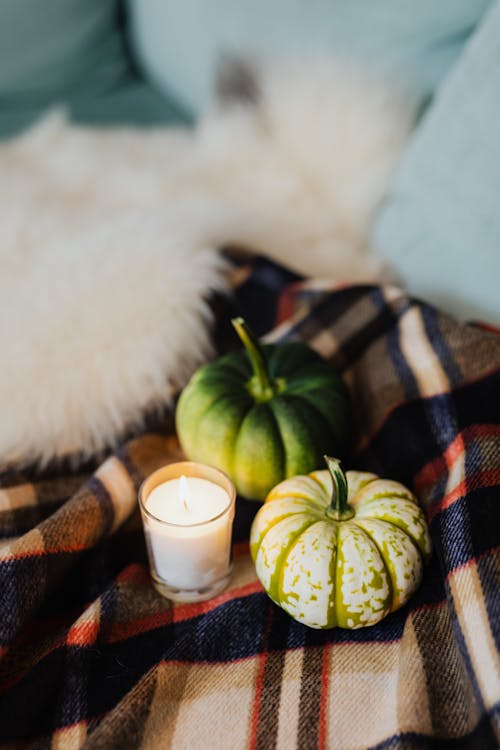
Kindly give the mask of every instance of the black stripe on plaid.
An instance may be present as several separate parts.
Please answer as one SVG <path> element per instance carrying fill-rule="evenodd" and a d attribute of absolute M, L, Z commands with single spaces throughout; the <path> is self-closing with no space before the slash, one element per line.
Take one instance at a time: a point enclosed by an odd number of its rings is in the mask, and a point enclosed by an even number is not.
<path fill-rule="evenodd" d="M 500 651 L 500 549 L 490 555 L 484 555 L 477 560 L 477 569 L 479 574 L 489 619 L 489 624 L 498 650 Z M 497 508 L 500 501 L 500 498 L 496 498 Z"/>
<path fill-rule="evenodd" d="M 500 727 L 500 704 L 497 704 L 493 709 L 482 716 L 477 725 L 472 731 L 461 737 L 441 738 L 413 732 L 408 732 L 394 735 L 377 744 L 366 748 L 366 750 L 498 750 L 499 744 L 497 739 L 500 733 L 495 727 Z"/>
<path fill-rule="evenodd" d="M 262 652 L 266 654 L 259 699 L 258 716 L 256 729 L 255 746 L 256 750 L 271 750 L 276 747 L 278 732 L 278 724 L 282 681 L 286 651 L 285 644 L 290 620 L 276 606 L 269 602 L 267 607 L 268 619 L 265 627 L 262 648 Z"/>
<path fill-rule="evenodd" d="M 318 745 L 321 704 L 323 660 L 323 649 L 313 647 L 306 650 L 304 654 L 301 682 L 298 725 L 298 746 L 304 750 L 314 750 Z"/>

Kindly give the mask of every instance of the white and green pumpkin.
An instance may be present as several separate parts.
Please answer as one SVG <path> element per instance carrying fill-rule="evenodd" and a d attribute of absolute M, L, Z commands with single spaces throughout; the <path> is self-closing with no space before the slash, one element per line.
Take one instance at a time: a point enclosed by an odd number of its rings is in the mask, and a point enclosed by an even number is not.
<path fill-rule="evenodd" d="M 272 489 L 255 518 L 251 529 L 250 548 L 258 576 L 270 598 L 296 620 L 314 628 L 331 628 L 336 626 L 352 629 L 375 624 L 389 613 L 404 605 L 420 584 L 424 562 L 430 557 L 430 539 L 424 515 L 414 495 L 400 483 L 380 478 L 369 472 L 348 471 L 345 475 L 338 460 L 325 457 L 329 469 L 287 479 Z"/>

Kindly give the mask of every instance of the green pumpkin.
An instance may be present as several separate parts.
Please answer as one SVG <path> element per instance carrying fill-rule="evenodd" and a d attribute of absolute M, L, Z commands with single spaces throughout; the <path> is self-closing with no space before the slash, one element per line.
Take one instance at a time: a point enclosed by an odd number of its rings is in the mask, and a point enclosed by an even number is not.
<path fill-rule="evenodd" d="M 238 493 L 250 499 L 263 500 L 270 489 L 285 478 L 314 470 L 321 465 L 324 450 L 342 453 L 348 426 L 348 395 L 342 380 L 329 364 L 304 343 L 294 342 L 261 347 L 241 318 L 231 321 L 246 348 L 243 352 L 223 356 L 198 370 L 181 394 L 176 411 L 176 427 L 182 449 L 189 459 L 210 464 L 224 471 L 233 479 Z"/>
<path fill-rule="evenodd" d="M 354 471 L 343 472 L 339 461 L 325 456 L 329 469 L 286 480 L 273 489 L 256 515 L 251 529 L 250 548 L 258 576 L 270 598 L 296 620 L 314 628 L 331 628 L 336 626 L 351 629 L 372 625 L 404 604 L 420 584 L 424 563 L 430 555 L 430 539 L 424 515 L 412 493 L 398 482 L 382 479 L 373 474 Z"/>

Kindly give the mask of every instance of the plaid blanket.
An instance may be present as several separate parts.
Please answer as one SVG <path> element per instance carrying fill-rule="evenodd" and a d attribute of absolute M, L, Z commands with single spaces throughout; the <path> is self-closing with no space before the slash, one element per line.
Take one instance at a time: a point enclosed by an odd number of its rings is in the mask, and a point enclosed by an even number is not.
<path fill-rule="evenodd" d="M 356 439 L 349 467 L 370 470 L 413 487 L 427 512 L 435 552 L 420 589 L 406 606 L 373 627 L 357 630 L 316 631 L 299 624 L 270 602 L 258 581 L 248 553 L 248 530 L 257 505 L 238 498 L 234 538 L 234 571 L 229 589 L 209 602 L 174 605 L 159 596 L 151 586 L 135 494 L 143 476 L 180 455 L 169 414 L 144 434 L 133 437 L 110 457 L 74 471 L 69 467 L 3 473 L 0 484 L 0 738 L 2 748 L 252 748 L 334 748 L 340 750 L 375 748 L 497 748 L 500 744 L 500 547 L 500 338 L 495 333 L 457 323 L 395 289 L 366 286 L 335 288 L 324 282 L 301 282 L 264 260 L 238 271 L 232 311 L 219 299 L 217 341 L 222 350 L 231 339 L 228 322 L 231 312 L 243 313 L 258 332 L 274 328 L 267 340 L 304 339 L 342 372 L 353 396 Z"/>

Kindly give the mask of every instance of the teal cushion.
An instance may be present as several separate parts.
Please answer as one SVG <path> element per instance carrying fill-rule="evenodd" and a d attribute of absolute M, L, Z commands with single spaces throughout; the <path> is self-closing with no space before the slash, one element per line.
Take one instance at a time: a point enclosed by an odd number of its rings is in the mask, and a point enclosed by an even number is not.
<path fill-rule="evenodd" d="M 188 124 L 193 123 L 191 113 L 172 97 L 151 85 L 147 81 L 131 78 L 105 95 L 97 96 L 77 97 L 68 101 L 69 109 L 73 119 L 80 123 L 101 126 L 129 125 L 138 126 L 157 126 L 167 124 Z"/>
<path fill-rule="evenodd" d="M 0 5 L 0 137 L 9 137 L 31 124 L 54 104 L 65 104 L 73 117 L 82 122 L 102 125 L 119 123 L 146 124 L 187 121 L 187 114 L 175 101 L 136 76 L 126 50 L 125 30 L 119 16 L 120 4 L 117 0 L 1 0 Z"/>
<path fill-rule="evenodd" d="M 3 0 L 0 6 L 0 97 L 5 101 L 24 100 L 28 96 L 35 101 L 45 102 L 53 97 L 71 95 L 76 90 L 83 94 L 107 91 L 123 78 L 129 67 L 117 19 L 118 5 L 116 0 Z"/>
<path fill-rule="evenodd" d="M 336 54 L 366 61 L 399 78 L 414 94 L 417 104 L 425 102 L 461 52 L 464 42 L 483 14 L 491 0 L 350 0 L 209 0 L 128 0 L 134 48 L 143 68 L 160 85 L 175 95 L 195 112 L 200 112 L 210 100 L 214 73 L 218 62 L 224 54 L 277 55 Z"/>
<path fill-rule="evenodd" d="M 462 319 L 479 319 L 500 326 L 500 26 L 500 0 L 497 0 L 436 97 L 435 102 L 417 128 L 393 183 L 389 196 L 378 218 L 375 229 L 374 242 L 381 256 L 397 274 L 401 282 L 411 291 Z"/>

